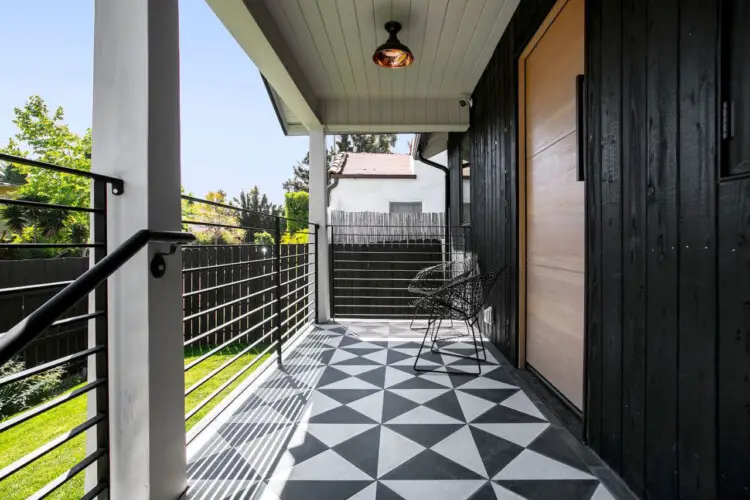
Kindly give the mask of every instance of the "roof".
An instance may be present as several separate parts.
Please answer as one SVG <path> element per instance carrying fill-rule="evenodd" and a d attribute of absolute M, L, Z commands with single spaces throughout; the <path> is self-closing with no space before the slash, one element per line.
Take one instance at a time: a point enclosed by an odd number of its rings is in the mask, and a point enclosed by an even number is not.
<path fill-rule="evenodd" d="M 329 171 L 332 177 L 343 178 L 397 178 L 416 179 L 410 154 L 368 153 L 353 153 L 339 153 L 333 157 Z"/>
<path fill-rule="evenodd" d="M 470 107 L 459 105 L 460 99 L 472 94 L 519 4 L 519 0 L 465 0 L 421 1 L 393 0 L 206 0 L 211 9 L 266 79 L 270 96 L 285 133 L 289 135 L 307 135 L 308 131 L 324 131 L 328 134 L 378 133 L 463 132 L 469 127 Z M 389 37 L 384 27 L 389 20 L 401 23 L 400 40 L 413 51 L 414 63 L 407 68 L 393 69 L 378 68 L 372 61 L 373 51 Z"/>

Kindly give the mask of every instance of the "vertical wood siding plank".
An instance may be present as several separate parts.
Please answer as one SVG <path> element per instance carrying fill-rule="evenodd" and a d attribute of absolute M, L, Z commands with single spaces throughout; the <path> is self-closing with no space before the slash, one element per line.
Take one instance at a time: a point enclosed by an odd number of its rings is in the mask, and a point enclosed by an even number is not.
<path fill-rule="evenodd" d="M 601 210 L 602 252 L 602 327 L 603 361 L 602 383 L 607 396 L 603 399 L 602 412 L 602 444 L 600 455 L 612 468 L 619 472 L 622 468 L 622 277 L 622 163 L 621 159 L 622 139 L 621 121 L 622 113 L 622 0 L 608 0 L 606 7 L 602 9 L 602 31 L 601 50 L 606 57 L 602 56 L 601 91 L 601 166 L 602 206 Z"/>
<path fill-rule="evenodd" d="M 623 476 L 637 494 L 643 496 L 645 469 L 645 440 L 646 304 L 647 277 L 646 270 L 646 224 L 647 158 L 646 95 L 647 73 L 646 0 L 625 0 L 623 4 L 622 147 L 623 213 L 623 237 L 622 241 L 623 269 L 623 302 L 622 365 L 623 393 L 622 410 Z"/>
<path fill-rule="evenodd" d="M 679 319 L 680 326 L 678 388 L 679 403 L 678 430 L 679 497 L 686 499 L 716 499 L 716 419 L 715 415 L 716 379 L 716 256 L 715 192 L 716 188 L 716 76 L 717 2 L 710 0 L 683 0 L 680 7 L 679 61 L 680 67 L 679 110 L 680 192 Z"/>
<path fill-rule="evenodd" d="M 678 296 L 678 190 L 679 176 L 677 161 L 677 119 L 679 0 L 649 1 L 647 13 L 648 20 L 647 117 L 648 148 L 646 197 L 647 201 L 647 295 L 649 299 L 646 320 L 646 328 L 645 443 L 645 496 L 649 498 L 675 498 L 677 494 L 676 426 L 678 405 L 677 398 Z"/>
<path fill-rule="evenodd" d="M 750 411 L 748 405 L 750 401 L 750 179 L 739 181 L 730 181 L 720 186 L 719 208 L 719 321 L 718 418 L 719 498 L 747 498 L 750 494 Z"/>

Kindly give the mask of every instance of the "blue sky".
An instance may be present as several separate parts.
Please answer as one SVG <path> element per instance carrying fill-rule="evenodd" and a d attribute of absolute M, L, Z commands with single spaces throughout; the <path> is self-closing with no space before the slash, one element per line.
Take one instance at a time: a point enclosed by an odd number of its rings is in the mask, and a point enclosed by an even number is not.
<path fill-rule="evenodd" d="M 182 179 L 187 189 L 200 196 L 211 190 L 223 189 L 232 197 L 256 184 L 277 204 L 283 200 L 282 182 L 291 176 L 293 165 L 305 155 L 308 146 L 306 137 L 284 137 L 257 69 L 222 26 L 203 0 L 180 0 L 181 66 Z M 3 21 L 3 73 L 0 85 L 0 145 L 16 132 L 12 121 L 14 107 L 20 107 L 31 94 L 38 94 L 52 107 L 63 106 L 71 130 L 81 133 L 91 125 L 92 68 L 93 50 L 93 1 L 77 0 L 0 1 L 0 17 Z M 395 152 L 407 152 L 406 136 L 400 137 Z"/>

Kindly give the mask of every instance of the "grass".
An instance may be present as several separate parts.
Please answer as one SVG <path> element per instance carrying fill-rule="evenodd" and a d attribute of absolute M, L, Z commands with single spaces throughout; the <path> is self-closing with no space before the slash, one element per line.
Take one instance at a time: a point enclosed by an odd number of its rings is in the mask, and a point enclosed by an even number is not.
<path fill-rule="evenodd" d="M 84 395 L 46 412 L 0 434 L 0 469 L 10 464 L 86 420 L 86 396 Z M 85 454 L 85 432 L 0 483 L 0 500 L 13 500 L 26 498 L 84 458 Z M 266 346 L 257 346 L 192 393 L 186 399 L 186 413 L 258 356 Z M 240 352 L 246 345 L 238 345 L 223 349 L 188 371 L 185 375 L 185 388 L 189 387 L 213 370 Z M 227 387 L 215 398 L 186 422 L 186 430 L 190 429 L 256 369 L 271 354 L 267 354 Z M 48 499 L 76 499 L 82 497 L 85 474 L 81 473 L 54 492 Z M 185 365 L 209 350 L 192 347 L 185 350 Z"/>
<path fill-rule="evenodd" d="M 261 344 L 242 355 L 239 359 L 194 391 L 186 398 L 185 405 L 186 413 L 193 409 L 210 394 L 253 360 L 267 347 Z M 229 346 L 218 352 L 187 372 L 185 376 L 185 387 L 188 388 L 207 374 L 240 352 L 247 345 Z M 261 359 L 229 385 L 215 398 L 186 422 L 186 430 L 190 430 L 195 425 L 258 367 L 266 359 L 272 354 L 266 352 Z M 188 347 L 185 352 L 185 365 L 204 353 L 207 349 Z"/>

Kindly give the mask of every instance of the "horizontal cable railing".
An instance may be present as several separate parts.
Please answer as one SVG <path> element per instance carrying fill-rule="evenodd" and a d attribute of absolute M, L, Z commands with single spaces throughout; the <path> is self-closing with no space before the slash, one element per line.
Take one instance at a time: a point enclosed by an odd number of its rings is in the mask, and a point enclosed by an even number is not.
<path fill-rule="evenodd" d="M 18 364 L 12 359 L 48 328 L 77 321 L 106 318 L 106 311 L 97 311 L 60 320 L 56 320 L 83 300 L 88 300 L 89 294 L 95 294 L 93 306 L 106 288 L 102 284 L 115 272 L 149 242 L 185 243 L 194 238 L 191 234 L 175 232 L 161 232 L 144 230 L 138 232 L 114 251 L 97 262 L 93 266 L 32 312 L 15 326 L 0 336 L 0 399 L 4 410 L 8 402 L 12 404 L 13 392 L 22 391 L 34 383 L 33 378 L 64 366 L 69 370 L 84 361 L 89 361 L 88 382 L 79 383 L 63 393 L 27 410 L 11 415 L 0 421 L 0 440 L 12 440 L 8 433 L 16 433 L 15 441 L 37 443 L 32 435 L 36 426 L 27 427 L 23 425 L 49 416 L 51 412 L 57 412 L 50 423 L 55 429 L 58 420 L 73 420 L 72 427 L 0 468 L 0 487 L 5 487 L 5 482 L 21 477 L 16 487 L 25 488 L 29 477 L 24 477 L 25 468 L 33 467 L 46 456 L 58 450 L 64 456 L 77 456 L 76 449 L 83 449 L 81 441 L 71 448 L 59 449 L 95 427 L 104 425 L 104 430 L 94 432 L 96 436 L 108 436 L 106 404 L 107 375 L 106 366 L 96 366 L 106 354 L 106 336 L 94 330 L 95 346 L 24 370 L 15 369 Z M 96 451 L 89 454 L 32 494 L 29 498 L 44 498 L 65 485 L 92 464 L 104 459 L 98 466 L 102 471 L 98 482 L 90 492 L 80 491 L 74 495 L 83 497 L 92 495 L 92 491 L 101 492 L 107 488 L 106 465 L 109 450 L 105 439 L 98 439 Z M 97 399 L 96 413 L 87 412 L 85 402 L 82 411 L 75 410 L 79 398 L 93 396 Z M 0 295 L 8 296 L 9 292 L 6 288 Z M 71 412 L 58 411 L 64 407 Z"/>
<path fill-rule="evenodd" d="M 0 358 L 0 449 L 11 450 L 0 458 L 0 498 L 43 498 L 52 494 L 80 498 L 95 498 L 108 489 L 109 447 L 106 278 L 146 241 L 197 242 L 182 247 L 183 323 L 185 365 L 186 425 L 189 429 L 226 399 L 266 359 L 282 360 L 282 346 L 316 321 L 318 225 L 190 197 L 183 197 L 183 208 L 207 207 L 211 210 L 191 210 L 183 218 L 184 233 L 139 232 L 118 250 L 107 255 L 106 224 L 107 189 L 117 196 L 126 188 L 120 180 L 84 171 L 0 154 L 0 161 L 54 171 L 56 176 L 77 175 L 91 180 L 91 196 L 80 206 L 24 198 L 0 199 L 0 210 L 30 216 L 43 212 L 77 214 L 83 228 L 76 241 L 40 232 L 36 240 L 20 235 L 0 238 L 0 333 Z M 22 407 L 11 409 L 15 394 L 47 383 L 56 386 Z"/>
<path fill-rule="evenodd" d="M 333 313 L 336 318 L 393 319 L 406 319 L 427 317 L 424 312 L 415 310 L 413 303 L 420 295 L 412 290 L 410 286 L 419 272 L 426 268 L 467 258 L 468 228 L 439 225 L 443 218 L 435 215 L 416 217 L 403 217 L 404 225 L 396 224 L 400 219 L 393 214 L 338 214 L 335 218 L 349 224 L 331 226 L 330 268 L 331 294 Z M 450 276 L 444 276 L 443 281 L 448 283 Z"/>
<path fill-rule="evenodd" d="M 106 261 L 106 204 L 107 188 L 115 195 L 124 193 L 124 181 L 88 171 L 0 153 L 0 162 L 23 173 L 15 195 L 0 199 L 0 219 L 6 220 L 6 230 L 0 239 L 0 333 L 0 360 L 0 447 L 8 451 L 0 457 L 0 498 L 43 498 L 63 488 L 66 496 L 84 497 L 88 494 L 98 494 L 108 489 L 106 286 L 101 283 L 123 262 Z M 78 201 L 64 203 L 24 189 L 25 176 L 47 175 L 60 181 L 77 178 L 90 179 L 91 197 L 84 192 Z M 86 492 L 81 472 L 93 465 L 94 486 Z M 86 454 L 84 438 L 91 434 L 96 449 Z M 86 400 L 93 397 L 96 403 L 87 406 Z"/>
<path fill-rule="evenodd" d="M 0 494 L 3 499 L 24 498 L 41 499 L 53 494 L 65 498 L 96 498 L 109 488 L 107 336 L 107 279 L 150 241 L 178 244 L 193 240 L 193 235 L 176 232 L 139 231 L 112 253 L 107 254 L 106 210 L 108 190 L 114 195 L 123 194 L 125 186 L 122 180 L 80 169 L 0 153 L 0 161 L 20 173 L 19 182 L 10 198 L 0 198 L 0 218 L 8 223 L 0 239 L 0 409 Z M 33 192 L 26 187 L 26 179 L 47 174 L 50 182 L 75 181 L 79 196 L 59 201 L 46 194 Z"/>
<path fill-rule="evenodd" d="M 182 222 L 184 226 L 198 235 L 198 244 L 183 247 L 183 331 L 185 351 L 186 407 L 185 420 L 189 438 L 210 421 L 215 408 L 228 404 L 228 399 L 251 373 L 267 359 L 274 358 L 281 364 L 283 345 L 290 336 L 302 331 L 314 322 L 317 305 L 317 225 L 218 202 L 183 196 L 183 209 L 187 205 Z"/>

